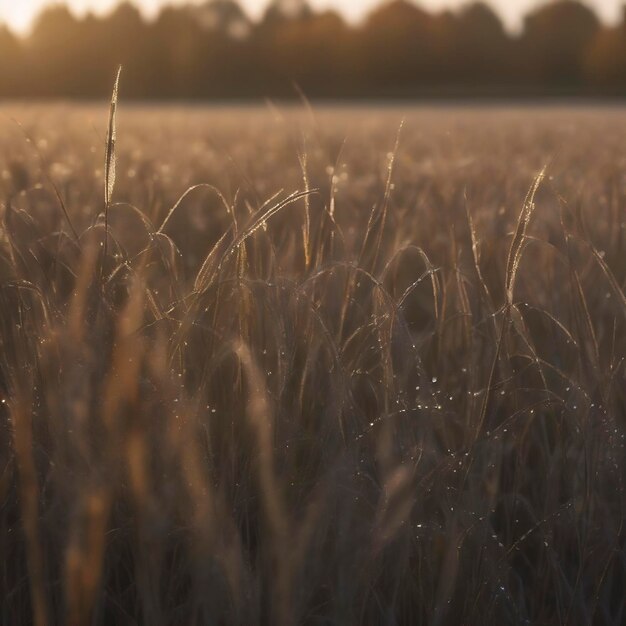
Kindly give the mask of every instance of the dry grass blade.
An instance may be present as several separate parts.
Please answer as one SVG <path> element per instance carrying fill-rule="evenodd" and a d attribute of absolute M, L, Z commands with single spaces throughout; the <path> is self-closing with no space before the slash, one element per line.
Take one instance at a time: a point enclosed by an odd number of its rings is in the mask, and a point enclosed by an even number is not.
<path fill-rule="evenodd" d="M 626 315 L 626 296 L 623 291 L 613 273 L 607 264 L 602 255 L 591 242 L 588 242 L 594 257 L 594 258 L 607 279 L 616 298 L 624 314 Z"/>
<path fill-rule="evenodd" d="M 293 204 L 299 200 L 319 191 L 318 188 L 306 191 L 298 192 L 293 193 L 286 198 L 257 217 L 253 219 L 251 224 L 240 233 L 231 244 L 222 258 L 218 267 L 222 267 L 232 254 L 236 250 L 251 236 L 260 228 L 264 226 L 268 220 L 285 208 Z"/>
<path fill-rule="evenodd" d="M 572 278 L 573 286 L 578 297 L 579 304 L 581 309 L 581 315 L 584 327 L 585 327 L 593 350 L 593 358 L 595 361 L 595 365 L 598 367 L 600 363 L 600 353 L 596 334 L 590 312 L 588 303 L 578 273 L 574 269 Z"/>
<path fill-rule="evenodd" d="M 491 309 L 493 309 L 493 300 L 487 284 L 483 275 L 480 263 L 480 255 L 479 242 L 476 233 L 475 227 L 469 207 L 466 200 L 465 211 L 470 235 L 472 255 L 473 262 L 479 285 L 483 291 L 485 298 Z M 496 327 L 494 319 L 494 328 Z"/>
<path fill-rule="evenodd" d="M 119 84 L 122 67 L 120 66 L 117 72 L 111 99 L 110 106 L 106 146 L 105 157 L 104 179 L 105 183 L 105 210 L 108 210 L 114 189 L 116 176 L 116 153 L 115 149 L 116 143 L 116 117 L 118 98 Z"/>
<path fill-rule="evenodd" d="M 439 304 L 441 300 L 441 285 L 439 275 L 439 270 L 431 262 L 428 256 L 421 247 L 413 245 L 409 245 L 396 252 L 392 260 L 398 255 L 408 250 L 413 250 L 417 252 L 421 258 L 425 266 L 426 270 L 419 278 L 406 288 L 398 302 L 398 307 L 401 308 L 408 297 L 427 275 L 430 279 L 433 297 L 433 311 L 436 324 L 439 322 Z M 383 272 L 383 278 L 390 266 L 391 260 L 387 265 Z"/>
<path fill-rule="evenodd" d="M 305 221 L 303 225 L 303 247 L 305 267 L 307 270 L 310 266 L 311 261 L 310 240 L 310 232 L 311 228 L 310 215 L 310 206 L 309 195 L 305 199 Z M 299 155 L 300 168 L 301 166 L 303 180 L 305 187 L 305 191 L 309 191 L 310 185 L 309 176 L 307 170 L 307 159 L 306 150 L 303 150 L 303 154 Z"/>
<path fill-rule="evenodd" d="M 371 244 L 371 235 L 377 226 L 376 242 L 373 246 L 373 258 L 371 262 L 371 267 L 375 268 L 379 255 L 386 224 L 393 183 L 394 170 L 399 149 L 401 137 L 404 125 L 404 120 L 402 120 L 398 128 L 393 150 L 388 156 L 387 175 L 382 203 L 379 211 L 375 205 L 372 209 L 363 241 L 359 261 L 363 259 L 366 252 Z"/>
<path fill-rule="evenodd" d="M 507 302 L 510 306 L 513 301 L 513 295 L 516 278 L 524 247 L 528 226 L 535 208 L 535 196 L 538 189 L 545 176 L 546 170 L 545 166 L 535 179 L 528 193 L 518 220 L 508 256 L 506 274 L 506 290 Z"/>
<path fill-rule="evenodd" d="M 110 104 L 109 116 L 106 145 L 105 154 L 104 179 L 104 223 L 105 229 L 104 236 L 103 265 L 107 255 L 108 225 L 108 214 L 115 185 L 116 173 L 116 118 L 119 84 L 122 66 L 119 66 L 117 72 Z"/>
<path fill-rule="evenodd" d="M 225 208 L 230 212 L 230 208 L 228 203 L 221 192 L 215 186 L 205 183 L 201 183 L 188 188 L 181 196 L 168 213 L 157 231 L 158 234 L 163 233 L 169 221 L 176 212 L 182 203 L 190 194 L 199 189 L 207 189 L 215 193 Z"/>

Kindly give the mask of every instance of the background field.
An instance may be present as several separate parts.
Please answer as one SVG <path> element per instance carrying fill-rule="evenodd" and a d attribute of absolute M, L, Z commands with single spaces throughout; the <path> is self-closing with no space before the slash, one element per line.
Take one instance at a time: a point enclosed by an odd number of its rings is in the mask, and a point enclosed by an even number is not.
<path fill-rule="evenodd" d="M 98 624 L 624 624 L 626 572 L 625 496 L 626 204 L 626 111 L 620 107 L 280 107 L 121 107 L 118 115 L 116 186 L 104 217 L 104 152 L 107 107 L 15 104 L 0 108 L 0 190 L 4 223 L 0 245 L 0 554 L 0 623 Z"/>

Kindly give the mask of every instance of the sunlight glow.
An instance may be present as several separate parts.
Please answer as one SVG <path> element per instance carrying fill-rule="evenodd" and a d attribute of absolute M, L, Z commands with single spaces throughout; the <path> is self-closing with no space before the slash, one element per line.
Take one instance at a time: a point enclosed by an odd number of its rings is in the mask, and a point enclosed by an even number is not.
<path fill-rule="evenodd" d="M 44 6 L 53 4 L 59 0 L 0 0 L 0 22 L 5 22 L 15 31 L 22 33 L 27 31 L 34 18 Z M 374 6 L 380 4 L 382 0 L 310 0 L 311 5 L 318 8 L 330 8 L 341 10 L 349 20 L 359 20 Z M 498 10 L 509 27 L 515 28 L 519 23 L 520 14 L 547 0 L 490 0 L 490 4 Z M 64 0 L 78 16 L 90 11 L 101 13 L 112 9 L 121 0 Z M 607 21 L 616 20 L 620 15 L 622 0 L 588 0 L 587 4 L 594 7 L 599 14 Z M 188 3 L 188 0 L 134 0 L 147 17 L 154 15 L 163 4 L 173 5 Z M 446 7 L 457 7 L 466 3 L 470 0 L 421 0 L 420 4 L 425 8 L 437 10 Z M 267 5 L 269 0 L 239 0 L 252 17 L 258 17 Z M 204 0 L 192 0 L 196 3 L 200 3 Z"/>

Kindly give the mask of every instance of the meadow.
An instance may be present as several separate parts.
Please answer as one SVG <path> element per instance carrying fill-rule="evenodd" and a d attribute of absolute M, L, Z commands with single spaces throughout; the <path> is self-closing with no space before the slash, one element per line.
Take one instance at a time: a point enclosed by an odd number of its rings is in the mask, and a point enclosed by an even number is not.
<path fill-rule="evenodd" d="M 626 110 L 616 106 L 267 106 L 130 106 L 120 100 L 115 147 L 107 139 L 108 106 L 16 103 L 0 106 L 0 596 L 0 624 L 296 625 L 625 624 L 626 496 Z"/>

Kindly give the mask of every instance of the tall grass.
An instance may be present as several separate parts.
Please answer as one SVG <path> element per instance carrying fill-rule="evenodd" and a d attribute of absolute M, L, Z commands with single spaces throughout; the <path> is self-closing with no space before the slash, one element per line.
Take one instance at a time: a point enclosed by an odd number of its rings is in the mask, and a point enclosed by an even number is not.
<path fill-rule="evenodd" d="M 624 192 L 620 178 L 588 161 L 588 190 L 579 191 L 566 172 L 560 178 L 575 204 L 569 205 L 550 176 L 499 162 L 495 177 L 486 160 L 451 168 L 461 154 L 446 154 L 445 136 L 431 150 L 442 152 L 438 173 L 416 167 L 426 157 L 402 146 L 410 121 L 381 165 L 381 177 L 341 177 L 342 163 L 383 152 L 388 128 L 369 130 L 367 145 L 345 153 L 339 134 L 309 111 L 306 119 L 318 130 L 304 142 L 289 130 L 277 144 L 275 127 L 258 126 L 265 153 L 250 139 L 239 141 L 249 162 L 222 175 L 223 190 L 185 177 L 186 154 L 165 138 L 158 145 L 189 188 L 176 203 L 164 201 L 179 184 L 150 162 L 118 191 L 146 200 L 143 208 L 113 201 L 114 103 L 108 132 L 105 205 L 89 198 L 95 182 L 78 164 L 58 190 L 72 218 L 66 219 L 44 186 L 64 172 L 40 160 L 42 188 L 27 156 L 7 170 L 0 262 L 0 553 L 0 621 L 4 624 L 623 624 L 626 576 L 625 475 L 626 344 Z M 282 192 L 281 187 L 300 178 L 302 191 Z M 118 158 L 134 171 L 142 165 L 126 155 Z M 605 185 L 613 191 L 606 198 L 595 192 Z M 191 144 L 198 127 L 184 136 Z"/>

